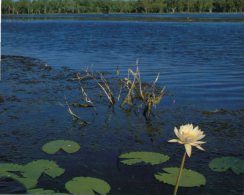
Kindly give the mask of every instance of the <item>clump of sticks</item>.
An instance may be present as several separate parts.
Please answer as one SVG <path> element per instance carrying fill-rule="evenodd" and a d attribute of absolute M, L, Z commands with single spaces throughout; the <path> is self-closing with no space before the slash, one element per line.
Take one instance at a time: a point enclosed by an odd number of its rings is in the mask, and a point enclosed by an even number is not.
<path fill-rule="evenodd" d="M 152 83 L 151 85 L 146 83 L 142 82 L 138 63 L 136 63 L 136 69 L 133 71 L 132 69 L 128 69 L 128 75 L 127 77 L 123 79 L 123 83 L 128 92 L 124 99 L 122 103 L 122 105 L 127 105 L 131 106 L 135 105 L 135 101 L 141 101 L 144 106 L 144 110 L 143 113 L 147 120 L 148 118 L 149 120 L 152 111 L 152 107 L 156 105 L 160 102 L 162 98 L 165 94 L 165 88 L 164 88 L 160 90 L 157 89 L 156 84 L 160 76 L 158 72 L 158 74 L 156 78 Z"/>
<path fill-rule="evenodd" d="M 122 108 L 130 107 L 128 108 L 137 107 L 144 107 L 143 114 L 147 120 L 149 120 L 152 112 L 152 108 L 158 104 L 159 104 L 165 94 L 165 88 L 159 89 L 156 85 L 159 79 L 160 74 L 158 73 L 155 80 L 151 83 L 145 83 L 142 81 L 138 62 L 137 62 L 134 69 L 129 68 L 128 73 L 126 78 L 119 78 L 118 86 L 114 87 L 114 91 L 112 89 L 111 85 L 102 73 L 94 73 L 92 70 L 86 69 L 84 77 L 79 74 L 81 73 L 77 73 L 75 80 L 78 80 L 79 83 L 83 101 L 83 104 L 76 105 L 76 107 L 95 107 L 95 105 L 82 86 L 82 80 L 93 80 L 107 99 L 110 106 L 115 106 L 113 105 L 118 104 Z M 120 73 L 117 67 L 116 74 L 119 77 Z M 115 94 L 118 94 L 116 98 Z M 114 92 L 117 90 L 117 93 Z"/>

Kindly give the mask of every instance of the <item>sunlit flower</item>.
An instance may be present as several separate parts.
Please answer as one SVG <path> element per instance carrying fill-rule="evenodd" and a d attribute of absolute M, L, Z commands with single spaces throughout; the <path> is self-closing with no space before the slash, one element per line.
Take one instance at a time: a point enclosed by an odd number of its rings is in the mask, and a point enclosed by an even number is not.
<path fill-rule="evenodd" d="M 171 142 L 177 142 L 181 144 L 184 144 L 186 152 L 189 157 L 191 156 L 192 146 L 194 146 L 199 149 L 204 151 L 204 150 L 201 146 L 201 144 L 207 143 L 199 140 L 203 139 L 205 137 L 204 132 L 200 130 L 198 126 L 197 126 L 194 128 L 192 124 L 187 124 L 185 125 L 181 125 L 179 131 L 175 126 L 174 131 L 175 133 L 178 138 L 179 139 L 173 139 L 168 141 Z"/>

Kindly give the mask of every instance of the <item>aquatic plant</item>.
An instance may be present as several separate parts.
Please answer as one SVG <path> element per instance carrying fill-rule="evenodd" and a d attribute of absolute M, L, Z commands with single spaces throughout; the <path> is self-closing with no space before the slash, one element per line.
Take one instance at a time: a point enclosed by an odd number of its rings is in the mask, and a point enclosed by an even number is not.
<path fill-rule="evenodd" d="M 62 150 L 68 153 L 72 153 L 76 152 L 80 149 L 80 145 L 77 143 L 73 141 L 69 140 L 54 140 L 52 141 L 51 141 L 43 145 L 42 148 L 43 151 L 49 154 L 54 154 L 61 150 Z"/>
<path fill-rule="evenodd" d="M 204 176 L 201 174 L 195 171 L 187 169 L 183 169 L 182 172 L 181 179 L 179 182 L 179 186 L 184 187 L 194 187 L 204 185 L 206 184 L 206 180 Z M 165 168 L 162 168 L 163 172 L 158 172 L 158 173 L 154 175 L 156 179 L 160 181 L 171 185 L 175 185 L 175 181 L 177 180 L 180 169 L 176 167 L 169 167 Z"/>
<path fill-rule="evenodd" d="M 199 141 L 205 137 L 205 136 L 204 132 L 200 130 L 198 126 L 194 127 L 192 124 L 188 124 L 186 125 L 182 125 L 179 130 L 175 127 L 174 131 L 178 139 L 173 139 L 168 141 L 171 142 L 176 142 L 185 146 L 185 151 L 182 159 L 180 168 L 176 182 L 174 191 L 174 195 L 176 195 L 178 190 L 179 185 L 183 170 L 186 157 L 186 153 L 190 158 L 192 151 L 192 146 L 193 146 L 201 150 L 205 150 L 200 146 L 206 142 L 201 141 Z"/>
<path fill-rule="evenodd" d="M 0 164 L 0 177 L 5 177 L 10 178 L 19 182 L 20 183 L 28 190 L 36 187 L 39 178 L 44 174 L 45 174 L 53 178 L 57 177 L 63 174 L 64 173 L 64 169 L 60 168 L 56 163 L 56 162 L 48 160 L 35 160 L 25 165 L 13 164 L 12 163 L 6 164 Z"/>
<path fill-rule="evenodd" d="M 81 81 L 89 79 L 89 78 L 96 82 L 96 83 L 106 97 L 110 105 L 114 105 L 122 99 L 122 104 L 121 102 L 120 107 L 124 110 L 123 106 L 128 105 L 129 107 L 138 106 L 138 108 L 144 105 L 143 115 L 149 120 L 152 110 L 153 106 L 159 104 L 162 98 L 165 94 L 165 88 L 161 89 L 157 88 L 156 84 L 159 78 L 159 73 L 155 80 L 150 84 L 142 82 L 138 61 L 135 66 L 135 71 L 133 68 L 129 68 L 127 77 L 123 79 L 119 78 L 118 83 L 119 86 L 114 89 L 118 89 L 118 92 L 112 89 L 107 79 L 105 79 L 104 74 L 95 72 L 87 68 L 85 71 L 85 76 L 81 76 L 81 74 L 77 73 L 75 78 L 72 79 L 79 81 L 81 87 L 81 93 L 83 97 L 84 104 L 75 104 L 79 107 L 93 107 L 95 106 L 91 99 L 87 94 L 82 86 L 82 82 Z M 79 120 L 79 117 L 68 107 L 68 111 L 75 119 Z M 118 77 L 120 74 L 117 69 L 116 74 Z M 123 95 L 123 98 L 120 97 Z M 139 107 L 138 105 L 139 102 Z"/>
<path fill-rule="evenodd" d="M 76 76 L 76 80 L 78 80 L 80 85 L 81 92 L 83 101 L 86 103 L 81 107 L 94 107 L 94 104 L 90 97 L 88 95 L 84 88 L 82 86 L 81 81 L 85 78 L 89 76 L 87 74 L 86 77 L 81 77 L 80 73 L 77 73 Z"/>
<path fill-rule="evenodd" d="M 224 157 L 216 158 L 210 161 L 209 166 L 211 170 L 218 172 L 224 172 L 228 170 L 232 170 L 235 174 L 240 174 L 244 173 L 244 160 L 242 160 L 238 158 L 230 156 L 228 156 Z"/>
<path fill-rule="evenodd" d="M 65 98 L 67 107 L 67 111 L 72 117 L 75 122 L 76 120 L 81 127 L 82 125 L 82 127 L 87 125 L 88 123 L 84 120 L 81 119 L 78 115 L 73 112 L 69 105 L 68 101 L 66 100 L 66 96 Z"/>
<path fill-rule="evenodd" d="M 156 84 L 159 78 L 159 73 L 152 84 L 153 85 L 143 84 L 140 73 L 138 62 L 136 64 L 136 68 L 133 72 L 133 70 L 129 68 L 128 71 L 128 77 L 124 78 L 123 82 L 128 91 L 127 94 L 122 103 L 122 105 L 127 104 L 131 106 L 133 106 L 133 101 L 136 100 L 140 100 L 142 101 L 144 105 L 144 109 L 143 113 L 146 118 L 149 119 L 150 115 L 151 115 L 152 107 L 158 104 L 161 100 L 165 93 L 165 88 L 159 91 L 157 91 Z"/>
<path fill-rule="evenodd" d="M 92 71 L 88 69 L 86 71 L 86 77 L 89 77 L 93 79 L 104 93 L 106 96 L 110 104 L 113 105 L 116 103 L 115 98 L 113 94 L 113 92 L 110 87 L 107 80 L 104 77 L 102 73 L 98 73 L 98 75 L 96 74 Z"/>
<path fill-rule="evenodd" d="M 128 165 L 132 165 L 140 163 L 142 163 L 154 165 L 161 164 L 169 160 L 171 158 L 168 156 L 160 153 L 152 152 L 130 152 L 120 155 L 119 158 L 121 159 L 121 163 Z"/>
<path fill-rule="evenodd" d="M 27 193 L 30 194 L 41 194 L 39 195 L 46 194 L 55 194 L 55 190 L 54 192 L 54 190 L 49 190 L 41 188 L 37 188 L 33 189 L 27 190 Z M 56 193 L 57 194 L 63 194 L 61 193 Z"/>
<path fill-rule="evenodd" d="M 69 181 L 65 184 L 65 188 L 71 193 L 75 195 L 93 195 L 98 194 L 105 195 L 109 192 L 111 188 L 109 184 L 105 181 L 97 178 L 87 177 L 76 177 Z"/>

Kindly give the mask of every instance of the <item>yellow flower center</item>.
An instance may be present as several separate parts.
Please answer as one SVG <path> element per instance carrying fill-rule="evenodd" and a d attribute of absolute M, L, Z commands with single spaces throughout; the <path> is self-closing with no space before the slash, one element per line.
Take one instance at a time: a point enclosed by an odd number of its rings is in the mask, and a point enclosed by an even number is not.
<path fill-rule="evenodd" d="M 182 131 L 182 138 L 183 140 L 182 141 L 186 143 L 190 143 L 194 141 L 195 141 L 196 137 L 197 137 L 197 133 L 195 131 L 191 131 L 187 130 L 189 131 Z"/>

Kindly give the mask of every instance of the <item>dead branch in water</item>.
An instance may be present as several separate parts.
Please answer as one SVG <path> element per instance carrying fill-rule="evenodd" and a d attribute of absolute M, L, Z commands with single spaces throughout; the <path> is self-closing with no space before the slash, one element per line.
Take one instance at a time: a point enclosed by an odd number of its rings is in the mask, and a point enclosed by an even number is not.
<path fill-rule="evenodd" d="M 88 70 L 87 68 L 86 72 L 88 77 L 92 78 L 97 84 L 104 93 L 109 101 L 110 104 L 113 105 L 116 103 L 113 93 L 107 81 L 102 74 L 101 72 L 99 75 L 99 77 L 95 76 L 93 72 Z"/>
<path fill-rule="evenodd" d="M 136 65 L 136 69 L 134 72 L 132 69 L 128 69 L 128 76 L 124 80 L 125 87 L 129 90 L 122 104 L 123 105 L 127 104 L 131 106 L 133 106 L 133 101 L 136 100 L 140 100 L 143 102 L 144 106 L 144 113 L 143 111 L 144 116 L 148 119 L 150 116 L 152 109 L 152 107 L 159 103 L 164 95 L 164 87 L 160 92 L 156 92 L 156 84 L 160 76 L 158 72 L 158 74 L 156 78 L 151 85 L 142 84 L 142 82 L 138 63 L 137 61 Z M 132 75 L 133 79 L 129 79 Z"/>
<path fill-rule="evenodd" d="M 88 123 L 85 121 L 80 119 L 80 117 L 76 114 L 74 113 L 70 107 L 66 97 L 65 96 L 65 101 L 68 108 L 67 109 L 68 113 L 72 116 L 73 120 L 78 121 L 78 124 L 82 126 L 86 126 Z"/>
<path fill-rule="evenodd" d="M 83 80 L 83 78 L 88 78 L 88 76 L 86 75 L 82 77 L 81 78 L 80 73 L 77 73 L 76 75 L 77 77 L 75 78 L 79 81 L 82 97 L 84 98 L 82 98 L 85 103 L 89 105 L 85 107 L 94 107 L 94 105 L 92 101 L 89 97 L 87 93 L 86 93 L 84 88 L 82 87 L 81 80 Z"/>
<path fill-rule="evenodd" d="M 81 77 L 79 73 L 77 75 L 77 80 L 79 80 L 81 92 L 83 97 L 83 99 L 86 104 L 77 104 L 78 107 L 88 107 L 88 104 L 92 106 L 94 105 L 92 101 L 89 97 L 85 90 L 82 86 L 81 81 L 85 79 L 90 78 L 95 81 L 98 86 L 107 98 L 110 105 L 114 105 L 122 99 L 121 107 L 123 110 L 125 105 L 129 105 L 129 107 L 134 107 L 132 106 L 139 105 L 144 106 L 143 114 L 148 120 L 152 112 L 152 108 L 158 104 L 159 104 L 161 100 L 165 94 L 165 88 L 159 90 L 156 86 L 160 76 L 159 72 L 155 79 L 151 84 L 143 83 L 141 76 L 138 62 L 136 62 L 135 69 L 129 68 L 127 77 L 123 79 L 119 79 L 118 96 L 116 99 L 110 86 L 108 81 L 107 81 L 102 73 L 95 73 L 86 68 L 86 75 Z M 74 117 L 72 110 L 69 110 L 70 114 Z M 117 67 L 116 75 L 119 76 L 118 69 Z"/>

